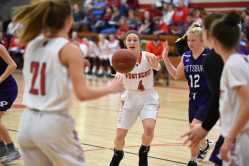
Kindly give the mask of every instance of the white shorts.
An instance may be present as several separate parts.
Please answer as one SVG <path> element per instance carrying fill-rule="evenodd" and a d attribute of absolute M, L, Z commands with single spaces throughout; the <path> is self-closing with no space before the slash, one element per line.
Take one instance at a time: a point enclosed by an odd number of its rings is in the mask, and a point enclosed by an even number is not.
<path fill-rule="evenodd" d="M 160 105 L 159 104 L 159 97 L 157 93 L 154 89 L 150 89 L 152 90 L 146 90 L 142 92 L 140 91 L 125 91 L 123 95 L 122 93 L 121 100 L 122 103 L 120 111 L 118 115 L 117 124 L 117 128 L 130 129 L 135 122 L 138 116 L 141 120 L 148 119 L 157 119 L 157 117 Z"/>
<path fill-rule="evenodd" d="M 74 120 L 69 116 L 67 112 L 44 112 L 27 109 L 22 113 L 20 129 L 18 133 L 18 140 L 24 161 L 25 166 L 53 166 L 51 165 L 60 166 L 84 166 L 85 162 L 82 148 L 78 139 L 77 134 L 74 129 Z"/>

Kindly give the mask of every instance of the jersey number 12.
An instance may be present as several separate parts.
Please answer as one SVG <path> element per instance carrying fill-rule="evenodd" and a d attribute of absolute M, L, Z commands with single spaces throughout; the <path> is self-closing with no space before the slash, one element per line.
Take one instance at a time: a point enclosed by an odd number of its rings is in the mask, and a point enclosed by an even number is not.
<path fill-rule="evenodd" d="M 30 71 L 33 75 L 32 74 L 31 87 L 29 93 L 33 94 L 34 95 L 42 95 L 42 96 L 46 95 L 46 88 L 45 84 L 46 80 L 46 63 L 42 63 L 42 64 L 38 62 L 33 61 L 32 63 L 31 61 L 30 70 L 32 71 Z M 35 83 L 38 81 L 41 83 L 39 83 L 39 87 L 35 87 Z M 36 80 L 38 79 L 38 75 L 40 76 L 40 80 Z"/>
<path fill-rule="evenodd" d="M 190 87 L 193 88 L 199 88 L 200 86 L 199 82 L 200 78 L 200 75 L 199 74 L 195 74 L 193 75 L 189 75 L 190 83 Z"/>

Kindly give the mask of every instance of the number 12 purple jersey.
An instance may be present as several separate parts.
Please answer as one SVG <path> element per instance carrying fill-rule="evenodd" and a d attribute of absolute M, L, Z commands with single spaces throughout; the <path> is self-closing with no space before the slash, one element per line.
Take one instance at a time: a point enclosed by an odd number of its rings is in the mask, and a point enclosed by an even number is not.
<path fill-rule="evenodd" d="M 195 59 L 192 55 L 192 51 L 186 51 L 183 55 L 184 72 L 185 74 L 186 79 L 187 79 L 190 92 L 189 93 L 189 121 L 191 122 L 194 118 L 199 120 L 202 121 L 204 120 L 206 115 L 207 109 L 206 109 L 208 101 L 210 94 L 208 87 L 207 81 L 206 77 L 204 73 L 203 62 L 205 58 L 209 54 L 210 50 L 209 49 L 205 49 L 198 58 Z"/>

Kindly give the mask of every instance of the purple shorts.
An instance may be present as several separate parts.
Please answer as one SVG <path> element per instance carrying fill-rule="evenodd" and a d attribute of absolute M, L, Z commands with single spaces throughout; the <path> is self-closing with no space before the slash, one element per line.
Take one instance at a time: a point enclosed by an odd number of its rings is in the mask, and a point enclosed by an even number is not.
<path fill-rule="evenodd" d="M 0 111 L 7 111 L 10 107 L 11 109 L 11 107 L 15 100 L 17 96 L 17 88 L 13 88 L 15 89 L 7 90 L 0 90 Z"/>

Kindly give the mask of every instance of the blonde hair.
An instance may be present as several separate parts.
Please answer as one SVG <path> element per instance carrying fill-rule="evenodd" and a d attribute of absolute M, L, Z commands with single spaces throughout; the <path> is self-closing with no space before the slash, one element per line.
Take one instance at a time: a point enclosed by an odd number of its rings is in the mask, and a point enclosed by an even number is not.
<path fill-rule="evenodd" d="M 201 25 L 194 24 L 192 25 L 188 28 L 188 29 L 186 33 L 187 37 L 189 34 L 195 34 L 200 36 L 201 38 L 202 36 L 202 32 L 203 32 L 201 27 L 199 26 Z"/>
<path fill-rule="evenodd" d="M 33 39 L 42 32 L 49 32 L 52 34 L 56 33 L 56 32 L 64 27 L 66 18 L 71 15 L 71 5 L 70 0 L 42 0 L 32 4 L 26 5 L 16 8 L 14 17 L 16 22 L 21 24 L 22 28 L 18 35 L 22 44 L 26 44 Z"/>

